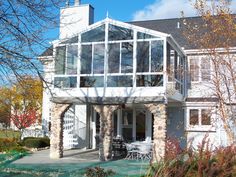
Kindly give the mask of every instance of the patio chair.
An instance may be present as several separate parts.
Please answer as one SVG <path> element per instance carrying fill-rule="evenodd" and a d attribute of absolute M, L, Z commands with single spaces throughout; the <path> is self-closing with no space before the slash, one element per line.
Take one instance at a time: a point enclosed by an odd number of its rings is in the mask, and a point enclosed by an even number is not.
<path fill-rule="evenodd" d="M 146 160 L 151 160 L 152 156 L 152 144 L 148 144 L 144 143 L 146 144 L 140 144 L 138 147 L 137 155 L 137 159 Z"/>
<path fill-rule="evenodd" d="M 127 143 L 125 143 L 126 148 L 127 152 L 127 154 L 125 158 L 125 159 L 130 160 L 130 159 L 133 160 L 137 158 L 137 153 L 138 151 L 134 148 L 136 147 L 131 144 Z"/>

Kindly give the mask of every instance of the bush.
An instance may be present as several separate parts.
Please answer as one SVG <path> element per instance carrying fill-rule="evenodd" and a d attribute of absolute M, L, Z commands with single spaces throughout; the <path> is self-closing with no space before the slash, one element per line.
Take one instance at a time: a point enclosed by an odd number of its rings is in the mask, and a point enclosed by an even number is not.
<path fill-rule="evenodd" d="M 22 144 L 27 147 L 30 148 L 41 148 L 50 146 L 50 139 L 46 137 L 26 137 L 28 138 L 24 138 Z"/>
<path fill-rule="evenodd" d="M 13 138 L 0 138 L 0 152 L 4 152 L 9 150 L 10 148 L 18 146 L 17 145 L 17 139 Z"/>
<path fill-rule="evenodd" d="M 114 176 L 115 174 L 116 173 L 112 170 L 111 169 L 105 170 L 103 168 L 99 167 L 96 167 L 92 168 L 88 168 L 86 171 L 85 176 L 88 177 L 103 177 Z"/>
<path fill-rule="evenodd" d="M 171 155 L 167 156 L 164 161 L 154 164 L 150 167 L 148 172 L 146 176 L 157 176 L 180 177 L 184 176 L 189 177 L 201 176 L 214 177 L 218 176 L 219 177 L 227 177 L 236 176 L 236 146 L 230 146 L 228 147 L 215 149 L 214 151 L 210 150 L 208 141 L 203 140 L 202 144 L 198 148 L 195 152 L 190 149 L 187 149 L 180 154 L 176 154 L 175 158 L 170 152 Z"/>

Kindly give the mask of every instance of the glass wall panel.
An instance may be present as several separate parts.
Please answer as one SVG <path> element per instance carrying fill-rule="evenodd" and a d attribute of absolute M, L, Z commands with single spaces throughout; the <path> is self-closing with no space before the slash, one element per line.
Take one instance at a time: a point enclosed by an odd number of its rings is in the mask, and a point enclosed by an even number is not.
<path fill-rule="evenodd" d="M 107 86 L 110 87 L 132 87 L 133 85 L 133 83 L 132 76 L 108 76 L 107 79 Z"/>
<path fill-rule="evenodd" d="M 104 77 L 102 76 L 87 76 L 83 77 L 80 77 L 80 87 L 104 87 Z"/>
<path fill-rule="evenodd" d="M 156 38 L 160 38 L 146 33 L 138 32 L 137 33 L 137 39 L 145 39 Z"/>
<path fill-rule="evenodd" d="M 122 43 L 122 47 L 121 52 L 122 52 L 121 57 L 121 72 L 124 73 L 132 73 L 133 71 L 133 43 L 125 42 L 127 43 Z"/>
<path fill-rule="evenodd" d="M 162 72 L 163 70 L 163 41 L 152 41 L 151 44 L 151 72 Z"/>
<path fill-rule="evenodd" d="M 91 74 L 92 58 L 92 45 L 82 45 L 81 48 L 81 56 L 80 61 L 81 63 L 80 62 L 81 66 L 81 74 Z"/>
<path fill-rule="evenodd" d="M 105 25 L 101 25 L 103 26 L 100 26 L 96 28 L 81 34 L 81 42 L 96 42 L 105 41 Z"/>
<path fill-rule="evenodd" d="M 108 66 L 108 73 L 119 73 L 120 59 L 120 43 L 112 43 L 114 44 L 109 44 L 109 51 Z"/>
<path fill-rule="evenodd" d="M 55 66 L 55 74 L 65 74 L 65 58 L 66 60 L 65 56 L 66 58 L 65 52 L 66 54 L 66 46 L 59 46 L 61 47 L 56 47 L 56 51 Z"/>
<path fill-rule="evenodd" d="M 137 87 L 146 87 L 150 86 L 148 87 L 157 86 L 163 86 L 163 75 L 137 75 L 136 82 Z"/>
<path fill-rule="evenodd" d="M 65 41 L 60 43 L 61 44 L 67 44 L 78 43 L 78 36 L 74 36 L 76 37 L 73 37 Z"/>
<path fill-rule="evenodd" d="M 138 42 L 137 45 L 137 72 L 149 72 L 149 42 Z"/>
<path fill-rule="evenodd" d="M 76 45 L 71 45 L 73 46 L 68 46 L 67 55 L 67 74 L 77 74 L 77 67 L 78 51 L 78 46 Z"/>
<path fill-rule="evenodd" d="M 96 74 L 103 74 L 104 72 L 104 59 L 105 45 L 103 44 L 96 44 L 95 46 L 94 44 L 94 48 L 93 63 L 93 73 Z"/>
<path fill-rule="evenodd" d="M 109 24 L 108 40 L 110 41 L 123 40 L 128 40 L 133 39 L 133 30 L 117 26 Z"/>
<path fill-rule="evenodd" d="M 76 88 L 77 82 L 77 77 L 55 77 L 54 80 L 54 86 L 57 88 Z"/>

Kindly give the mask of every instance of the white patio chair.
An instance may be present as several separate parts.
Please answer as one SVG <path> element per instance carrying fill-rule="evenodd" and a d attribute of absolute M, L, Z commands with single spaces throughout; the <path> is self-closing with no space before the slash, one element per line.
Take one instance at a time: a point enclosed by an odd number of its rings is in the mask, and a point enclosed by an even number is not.
<path fill-rule="evenodd" d="M 130 159 L 133 160 L 137 158 L 137 152 L 139 151 L 136 150 L 134 145 L 127 143 L 125 143 L 126 148 L 127 152 L 127 154 L 125 158 L 125 159 L 130 160 Z"/>
<path fill-rule="evenodd" d="M 137 159 L 146 160 L 151 160 L 152 156 L 152 144 L 141 143 L 138 147 L 137 158 Z"/>

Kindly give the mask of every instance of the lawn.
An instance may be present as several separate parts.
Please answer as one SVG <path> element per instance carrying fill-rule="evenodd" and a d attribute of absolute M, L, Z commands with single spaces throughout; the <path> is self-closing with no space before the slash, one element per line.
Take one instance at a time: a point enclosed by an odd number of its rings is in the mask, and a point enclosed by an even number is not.
<path fill-rule="evenodd" d="M 19 131 L 7 130 L 0 130 L 0 138 L 19 138 L 20 136 L 20 132 Z"/>

